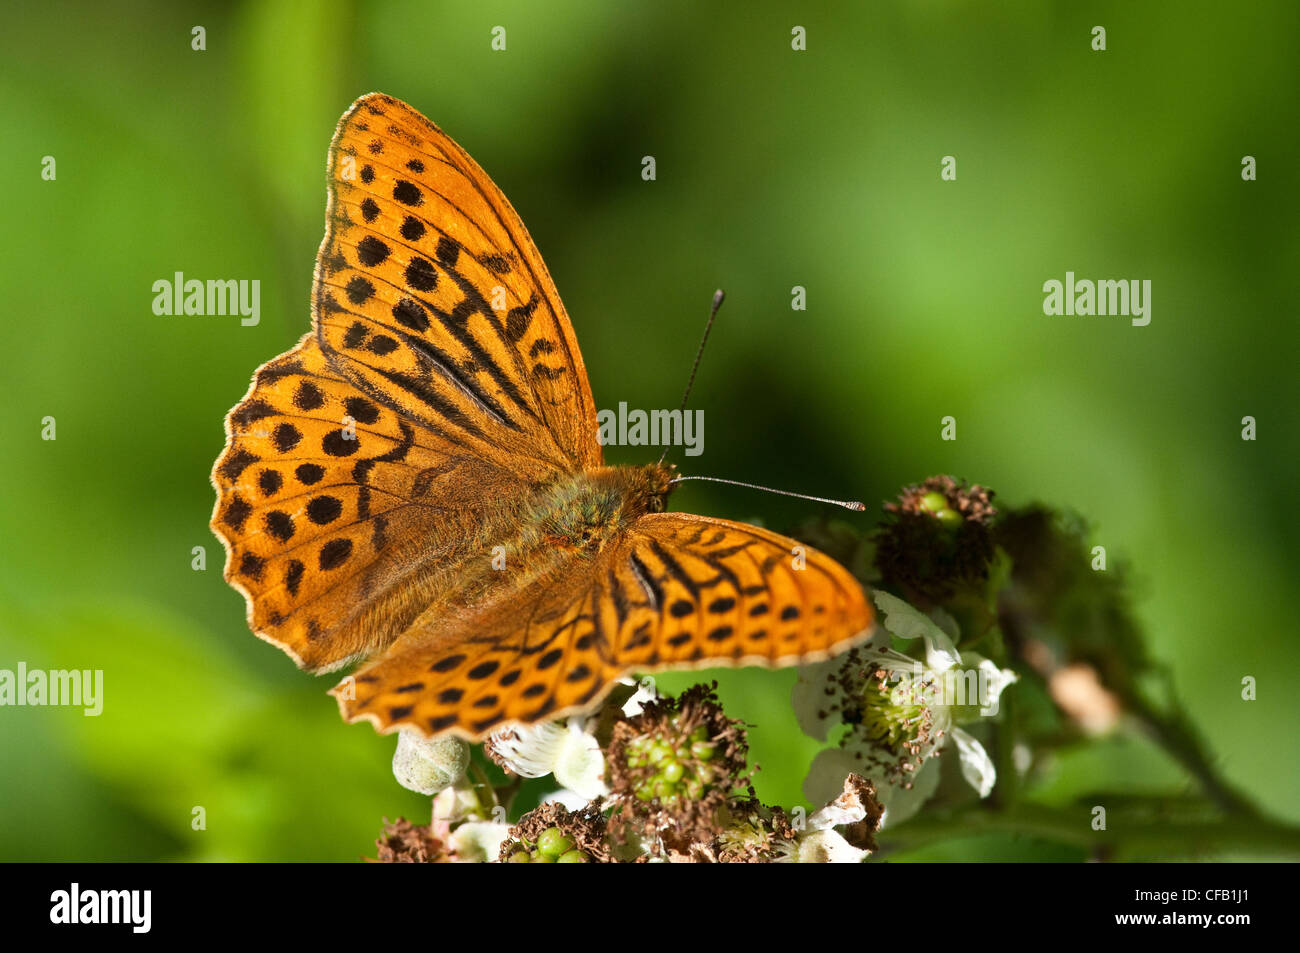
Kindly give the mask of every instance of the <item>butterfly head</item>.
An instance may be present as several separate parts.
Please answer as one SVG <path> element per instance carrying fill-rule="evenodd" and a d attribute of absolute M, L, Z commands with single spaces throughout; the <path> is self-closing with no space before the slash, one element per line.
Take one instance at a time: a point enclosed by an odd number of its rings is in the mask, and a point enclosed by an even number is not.
<path fill-rule="evenodd" d="M 673 481 L 677 475 L 677 468 L 675 464 L 656 463 L 637 469 L 641 480 L 634 481 L 633 488 L 636 497 L 644 502 L 645 512 L 656 513 L 666 510 L 667 498 L 673 488 Z"/>

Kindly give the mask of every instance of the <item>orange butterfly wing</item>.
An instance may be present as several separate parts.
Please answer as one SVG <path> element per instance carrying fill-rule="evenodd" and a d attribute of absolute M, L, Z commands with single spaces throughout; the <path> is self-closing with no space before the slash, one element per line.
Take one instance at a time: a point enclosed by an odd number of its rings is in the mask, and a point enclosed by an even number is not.
<path fill-rule="evenodd" d="M 247 598 L 249 627 L 310 671 L 329 671 L 390 644 L 433 600 L 455 583 L 439 572 L 439 561 L 454 540 L 472 535 L 497 496 L 524 493 L 522 478 L 414 425 L 337 376 L 310 333 L 296 348 L 259 368 L 247 397 L 226 417 L 228 443 L 212 474 L 219 494 L 211 526 L 227 547 L 226 579 Z M 351 440 L 344 419 L 353 420 Z"/>
<path fill-rule="evenodd" d="M 842 566 L 818 551 L 758 527 L 687 514 L 665 513 L 644 516 L 593 561 L 576 560 L 557 578 L 537 581 L 519 596 L 409 631 L 382 658 L 332 689 L 346 720 L 368 719 L 382 732 L 404 727 L 431 733 L 450 731 L 474 741 L 511 721 L 529 723 L 590 709 L 623 674 L 670 669 L 749 665 L 775 667 L 819 661 L 868 638 L 874 618 L 861 586 Z"/>
<path fill-rule="evenodd" d="M 316 268 L 312 334 L 258 370 L 247 395 L 226 417 L 227 444 L 211 475 L 218 497 L 211 526 L 227 549 L 225 578 L 247 598 L 249 627 L 311 671 L 329 671 L 385 647 L 458 582 L 440 562 L 455 542 L 469 538 L 501 500 L 515 498 L 556 474 L 601 465 L 592 393 L 571 326 L 545 265 L 517 214 L 483 171 L 454 142 L 410 107 L 385 95 L 371 94 L 356 101 L 341 119 L 330 148 L 327 225 Z"/>
<path fill-rule="evenodd" d="M 594 402 L 573 330 L 550 275 L 520 218 L 490 178 L 456 143 L 414 109 L 391 97 L 373 93 L 358 100 L 341 119 L 331 146 L 327 229 L 316 263 L 315 324 L 320 345 L 340 374 L 374 398 L 483 457 L 534 460 L 539 469 L 577 470 L 602 464 Z"/>

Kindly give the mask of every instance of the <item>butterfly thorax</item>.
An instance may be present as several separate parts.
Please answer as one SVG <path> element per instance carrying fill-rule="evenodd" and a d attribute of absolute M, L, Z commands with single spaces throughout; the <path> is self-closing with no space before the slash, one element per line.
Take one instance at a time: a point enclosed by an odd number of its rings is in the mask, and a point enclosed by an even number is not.
<path fill-rule="evenodd" d="M 613 466 L 563 474 L 539 486 L 518 504 L 505 508 L 467 548 L 466 558 L 457 570 L 457 588 L 450 601 L 466 607 L 498 597 L 513 589 L 524 587 L 576 558 L 593 560 L 612 541 L 620 537 L 642 515 L 663 511 L 675 468 L 671 465 L 654 464 L 646 466 Z"/>
<path fill-rule="evenodd" d="M 630 523 L 646 513 L 663 511 L 673 473 L 668 466 L 650 465 L 609 467 L 567 475 L 546 486 L 532 504 L 532 516 L 539 530 L 540 544 L 594 556 L 600 552 L 608 541 L 626 530 Z"/>

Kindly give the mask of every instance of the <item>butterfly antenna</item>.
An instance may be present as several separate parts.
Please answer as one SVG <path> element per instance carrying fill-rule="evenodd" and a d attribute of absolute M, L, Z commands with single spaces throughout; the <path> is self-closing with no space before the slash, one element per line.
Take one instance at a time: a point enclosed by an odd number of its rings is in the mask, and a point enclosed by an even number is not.
<path fill-rule="evenodd" d="M 679 409 L 679 413 L 684 412 L 702 357 L 706 345 L 717 314 L 725 298 L 725 292 L 721 289 L 717 289 L 714 294 L 711 308 L 705 327 L 683 395 Z M 658 462 L 662 464 L 670 447 L 666 445 Z"/>
<path fill-rule="evenodd" d="M 863 502 L 853 501 L 843 501 L 802 494 L 728 479 L 705 476 L 680 476 L 673 479 L 670 483 L 676 483 L 688 480 L 700 480 L 728 484 L 797 498 L 812 501 L 836 505 L 854 511 L 861 512 L 867 510 Z"/>

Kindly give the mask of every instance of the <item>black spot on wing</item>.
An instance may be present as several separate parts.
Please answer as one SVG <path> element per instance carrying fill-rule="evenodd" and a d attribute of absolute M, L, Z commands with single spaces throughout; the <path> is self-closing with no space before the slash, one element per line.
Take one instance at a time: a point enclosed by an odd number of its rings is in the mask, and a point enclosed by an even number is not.
<path fill-rule="evenodd" d="M 275 414 L 275 409 L 264 400 L 254 399 L 236 408 L 231 414 L 231 420 L 233 424 L 242 427 L 246 426 L 256 421 Z"/>
<path fill-rule="evenodd" d="M 219 472 L 225 477 L 232 481 L 236 480 L 249 465 L 259 462 L 260 458 L 248 451 L 241 448 L 229 456 L 220 468 Z"/>

